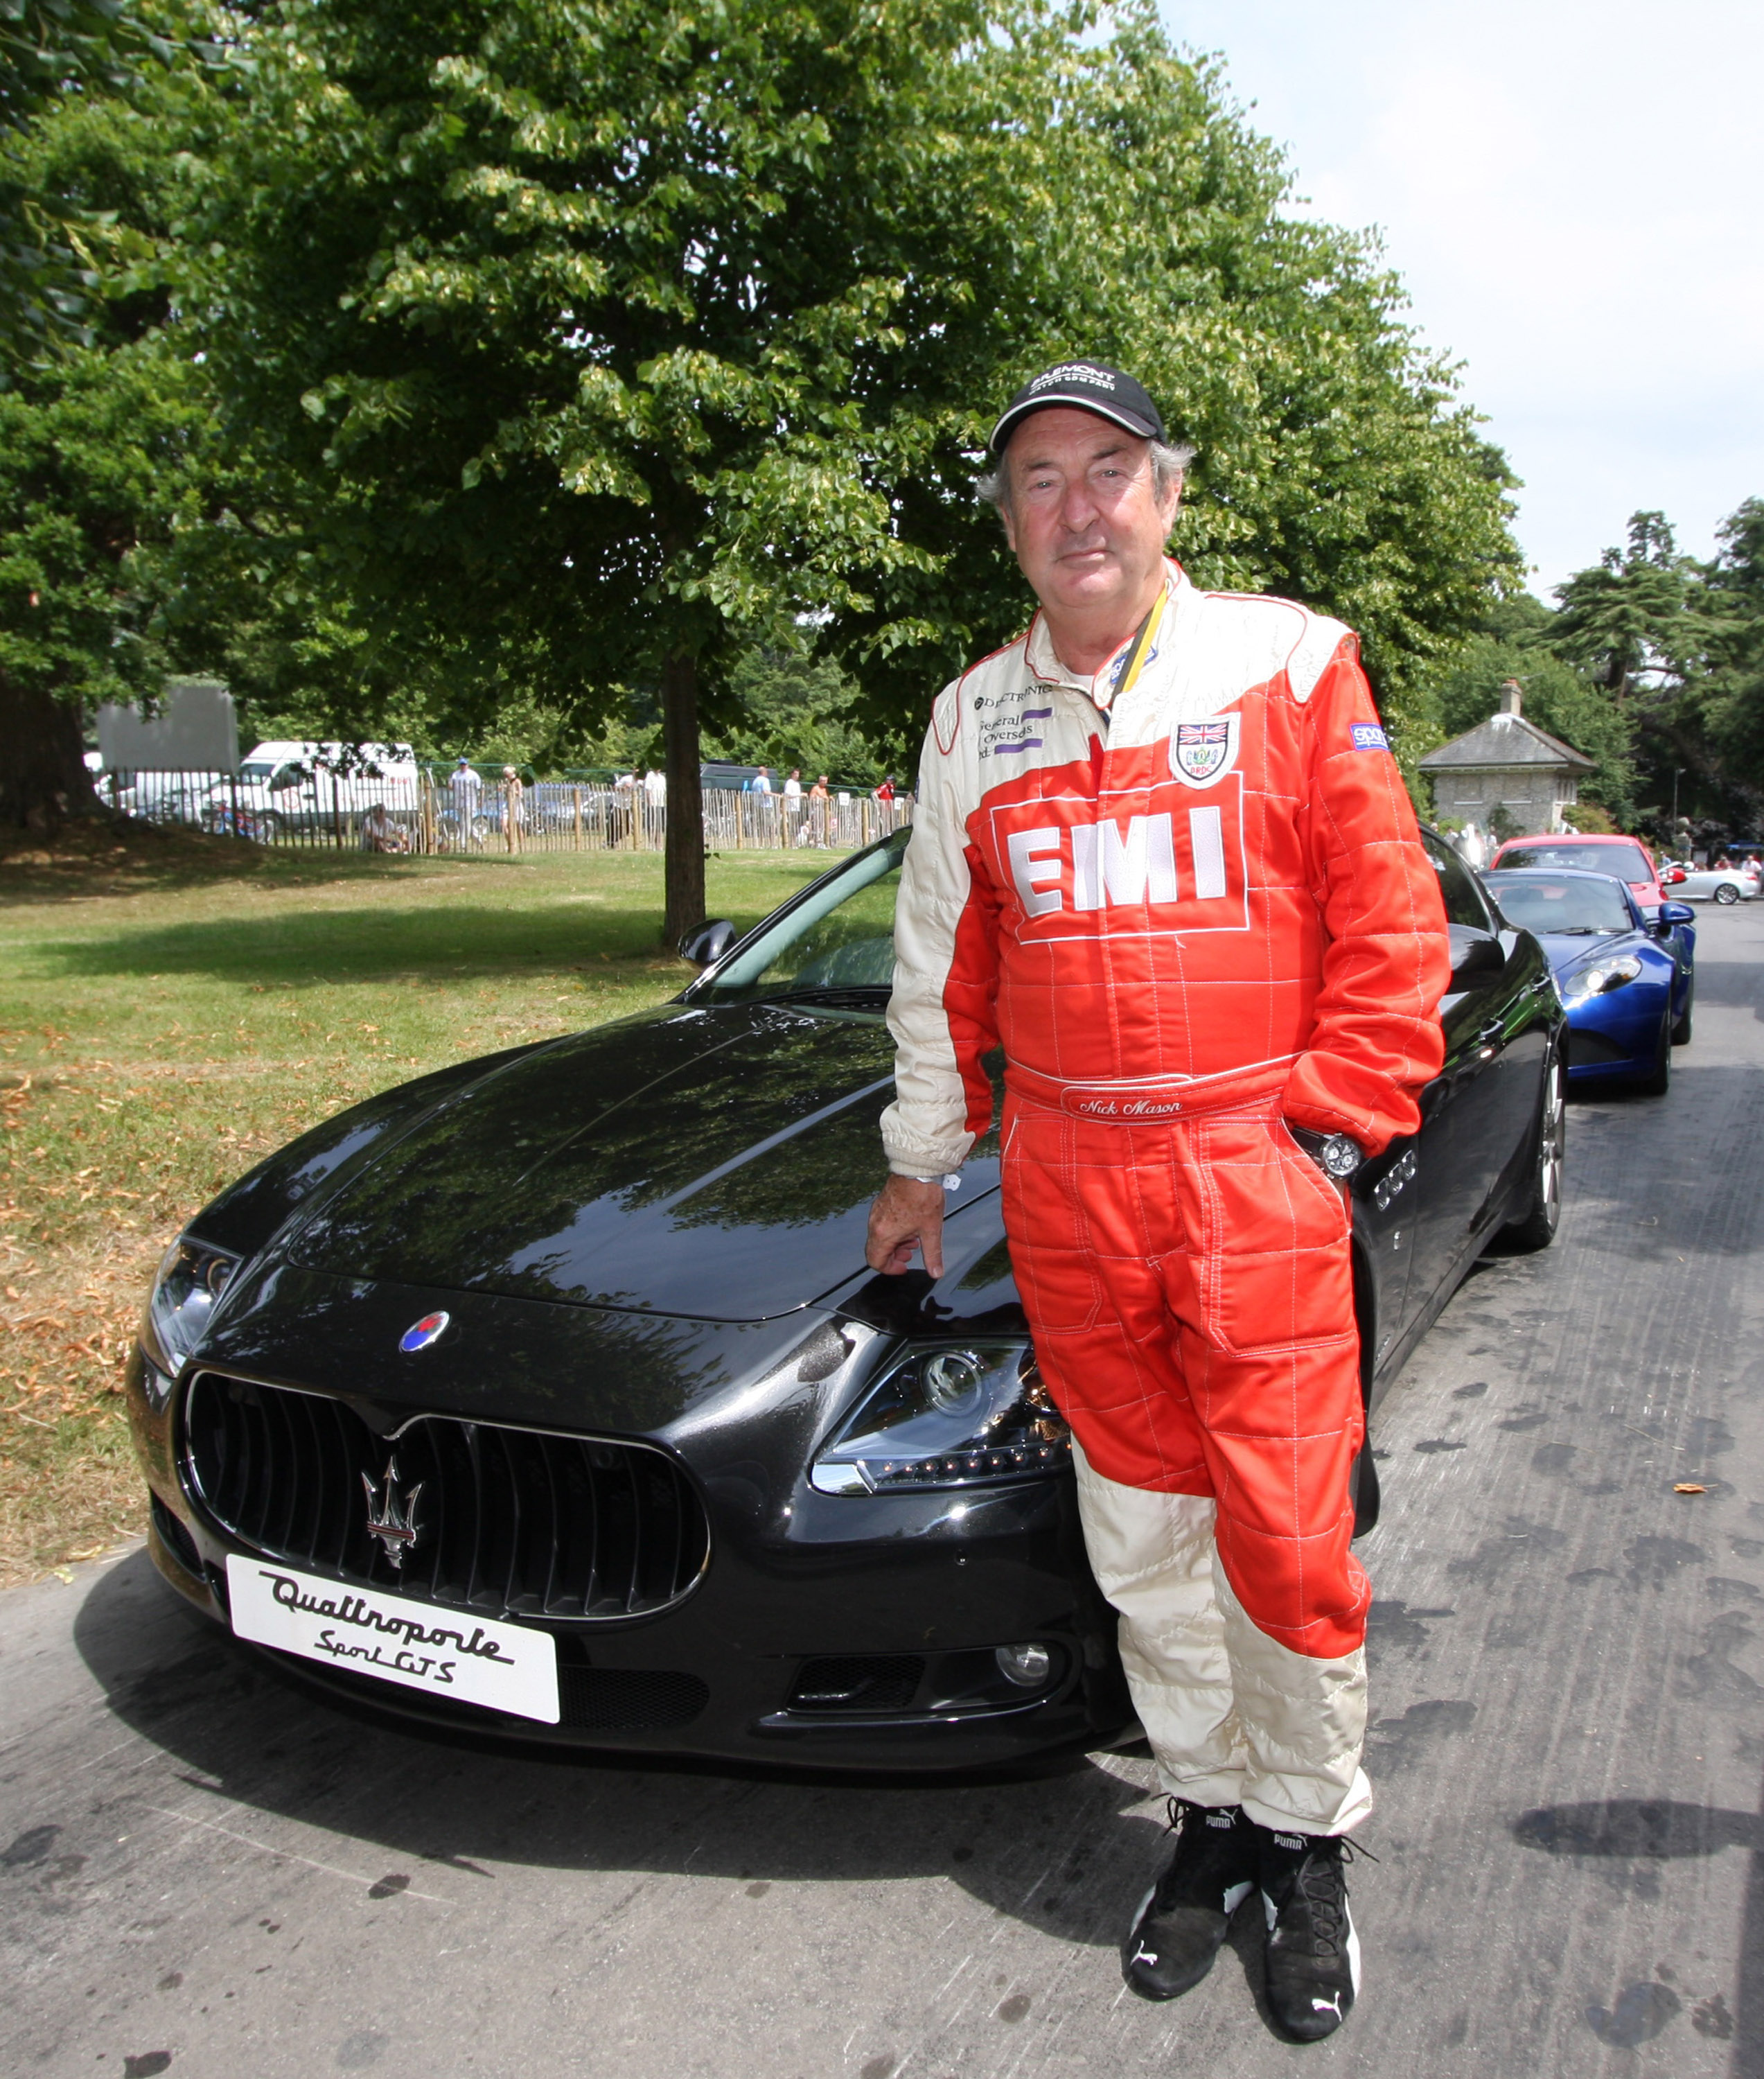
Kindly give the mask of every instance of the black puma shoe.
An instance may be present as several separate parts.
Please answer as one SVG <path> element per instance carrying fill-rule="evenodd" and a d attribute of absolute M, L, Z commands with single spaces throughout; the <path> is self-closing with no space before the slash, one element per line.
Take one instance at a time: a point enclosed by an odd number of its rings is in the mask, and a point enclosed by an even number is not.
<path fill-rule="evenodd" d="M 1265 1983 L 1269 2006 L 1279 2027 L 1295 2041 L 1319 2041 L 1338 2030 L 1353 2004 L 1360 1984 L 1360 1947 L 1349 1911 L 1344 1868 L 1356 1855 L 1344 1835 L 1306 1835 L 1256 1826 L 1260 1885 L 1266 1916 Z"/>
<path fill-rule="evenodd" d="M 1189 1992 L 1208 1973 L 1226 1937 L 1231 1917 L 1256 1884 L 1258 1866 L 1255 1830 L 1237 1807 L 1208 1808 L 1174 1797 L 1169 1800 L 1170 1825 L 1177 1837 L 1174 1852 L 1166 1871 L 1139 1905 L 1121 1954 L 1127 1985 L 1144 1997 L 1161 2002 Z"/>

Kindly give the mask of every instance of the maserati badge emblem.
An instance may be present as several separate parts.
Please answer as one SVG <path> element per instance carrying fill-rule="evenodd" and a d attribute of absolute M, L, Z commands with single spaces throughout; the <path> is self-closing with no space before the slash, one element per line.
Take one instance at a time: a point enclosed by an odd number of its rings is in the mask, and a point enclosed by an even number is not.
<path fill-rule="evenodd" d="M 1208 788 L 1231 772 L 1238 760 L 1242 717 L 1235 713 L 1205 721 L 1178 722 L 1169 745 L 1173 776 L 1192 788 Z"/>
<path fill-rule="evenodd" d="M 360 1475 L 367 1499 L 367 1529 L 371 1536 L 379 1540 L 394 1570 L 401 1570 L 405 1549 L 416 1546 L 421 1533 L 416 1512 L 424 1483 L 419 1482 L 401 1499 L 398 1491 L 399 1470 L 395 1455 L 387 1463 L 382 1500 L 366 1472 Z"/>
<path fill-rule="evenodd" d="M 449 1324 L 450 1315 L 444 1311 L 438 1311 L 424 1316 L 409 1328 L 401 1337 L 399 1347 L 403 1353 L 414 1353 L 427 1348 L 438 1340 Z"/>

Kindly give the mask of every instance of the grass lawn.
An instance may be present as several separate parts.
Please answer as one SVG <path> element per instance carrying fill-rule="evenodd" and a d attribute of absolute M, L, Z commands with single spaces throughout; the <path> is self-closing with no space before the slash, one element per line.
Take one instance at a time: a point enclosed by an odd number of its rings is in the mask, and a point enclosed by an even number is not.
<path fill-rule="evenodd" d="M 140 1529 L 144 1499 L 131 1462 L 119 1395 L 123 1362 L 157 1258 L 193 1211 L 263 1155 L 319 1119 L 378 1090 L 454 1060 L 601 1022 L 665 1000 L 692 972 L 660 949 L 661 860 L 608 852 L 436 860 L 265 851 L 234 841 L 150 835 L 123 843 L 87 833 L 53 854 L 16 848 L 0 858 L 0 1586 L 90 1556 Z M 829 863 L 780 854 L 732 854 L 709 861 L 710 914 L 750 923 Z"/>

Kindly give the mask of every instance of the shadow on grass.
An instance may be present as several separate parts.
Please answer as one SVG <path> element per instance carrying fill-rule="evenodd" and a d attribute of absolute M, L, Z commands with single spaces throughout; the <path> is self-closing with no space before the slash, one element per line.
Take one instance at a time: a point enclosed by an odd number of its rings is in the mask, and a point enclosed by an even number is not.
<path fill-rule="evenodd" d="M 435 862 L 424 858 L 376 855 L 324 845 L 269 848 L 238 839 L 135 823 L 115 827 L 107 822 L 65 826 L 48 844 L 17 831 L 0 832 L 0 903 L 69 900 L 245 884 L 262 889 L 289 889 L 348 879 L 382 883 L 433 870 Z M 474 868 L 517 867 L 525 861 L 491 855 L 470 860 Z"/>
<path fill-rule="evenodd" d="M 299 985 L 425 979 L 452 983 L 474 977 L 517 977 L 579 966 L 591 973 L 637 960 L 678 973 L 682 986 L 692 971 L 660 946 L 658 905 L 597 903 L 591 908 L 547 903 L 529 910 L 454 904 L 339 908 L 240 919 L 203 920 L 93 939 L 53 948 L 53 972 L 64 977 L 202 975 L 224 981 Z"/>

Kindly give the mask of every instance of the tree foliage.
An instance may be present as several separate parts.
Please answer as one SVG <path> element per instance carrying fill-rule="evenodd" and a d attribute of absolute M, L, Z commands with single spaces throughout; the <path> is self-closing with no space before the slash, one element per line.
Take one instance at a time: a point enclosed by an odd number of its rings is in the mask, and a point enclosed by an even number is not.
<path fill-rule="evenodd" d="M 971 484 L 997 404 L 1041 360 L 1081 349 L 1134 365 L 1204 453 L 1177 544 L 1205 581 L 1294 591 L 1359 624 L 1398 718 L 1417 663 L 1466 627 L 1491 584 L 1513 571 L 1503 463 L 1400 321 L 1398 292 L 1365 241 L 1284 218 L 1281 162 L 1227 105 L 1218 80 L 1178 60 L 1148 10 L 1131 11 L 1099 42 L 1090 12 L 1027 0 L 733 0 L 715 10 L 613 0 L 466 0 L 428 10 L 374 0 L 285 0 L 254 21 L 251 94 L 211 149 L 216 171 L 193 298 L 232 412 L 282 480 L 299 485 L 302 552 L 343 571 L 365 641 L 450 659 L 452 682 L 492 706 L 514 667 L 541 700 L 582 704 L 635 683 L 658 686 L 669 724 L 671 801 L 686 807 L 700 692 L 716 724 L 733 726 L 735 660 L 755 643 L 784 643 L 807 615 L 861 688 L 868 726 L 887 735 L 922 717 L 937 683 L 1023 618 L 1022 586 Z M 692 893 L 684 860 L 671 863 L 671 909 Z"/>
<path fill-rule="evenodd" d="M 115 218 L 87 207 L 80 195 L 44 178 L 45 162 L 29 146 L 30 130 L 70 97 L 102 98 L 124 95 L 136 85 L 144 62 L 173 61 L 178 47 L 123 0 L 0 0 L 0 381 L 9 364 L 69 342 L 89 341 L 102 264 L 116 256 L 119 243 Z"/>
<path fill-rule="evenodd" d="M 884 756 L 915 738 L 938 684 L 1022 625 L 1024 587 L 972 483 L 996 407 L 1035 366 L 1079 351 L 1134 366 L 1200 453 L 1173 545 L 1202 584 L 1292 592 L 1356 625 L 1400 745 L 1423 748 L 1428 674 L 1514 579 L 1504 462 L 1404 323 L 1399 290 L 1370 241 L 1286 216 L 1287 173 L 1210 72 L 1180 59 L 1147 7 L 1112 17 L 1039 0 L 729 0 L 716 9 L 611 0 L 278 0 L 224 19 L 231 61 L 169 65 L 123 102 L 92 96 L 28 125 L 27 186 L 119 228 L 83 358 L 35 374 L 0 426 L 0 492 L 18 520 L 0 636 L 12 683 L 67 702 L 174 668 L 219 670 L 255 714 L 297 716 L 332 733 L 580 744 L 664 717 L 678 848 L 670 864 L 671 922 L 694 903 L 699 706 L 716 746 L 852 766 L 858 726 Z"/>

